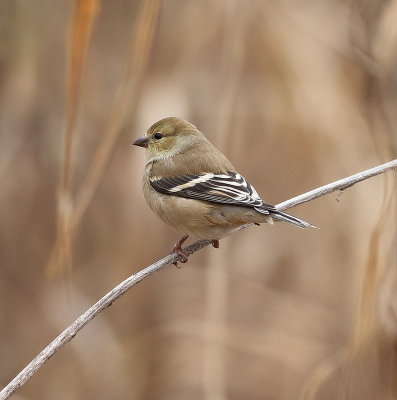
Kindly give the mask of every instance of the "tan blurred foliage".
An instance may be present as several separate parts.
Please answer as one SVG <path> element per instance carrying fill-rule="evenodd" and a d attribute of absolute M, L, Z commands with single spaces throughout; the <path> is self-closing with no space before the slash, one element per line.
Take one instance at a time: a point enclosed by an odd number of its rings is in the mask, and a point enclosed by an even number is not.
<path fill-rule="evenodd" d="M 130 146 L 132 140 L 142 135 L 150 124 L 165 116 L 181 116 L 195 123 L 231 160 L 268 202 L 277 202 L 396 157 L 397 1 L 261 1 L 257 0 L 199 1 L 185 0 L 143 1 L 99 1 L 75 1 L 93 6 L 80 24 L 73 43 L 73 28 L 77 24 L 72 1 L 1 0 L 0 5 L 0 257 L 0 385 L 4 385 L 69 323 L 122 279 L 166 254 L 178 236 L 153 216 L 144 201 L 140 186 L 144 152 Z M 319 226 L 320 230 L 303 231 L 284 224 L 248 229 L 222 241 L 220 250 L 205 248 L 179 270 L 170 267 L 140 284 L 91 323 L 17 393 L 20 399 L 265 399 L 274 400 L 309 399 L 397 399 L 396 194 L 392 174 L 361 183 L 339 195 L 326 196 L 292 210 L 294 214 Z M 63 229 L 70 233 L 70 251 L 57 253 L 69 266 L 62 279 L 48 279 L 45 272 Z M 82 212 L 77 221 L 63 224 L 58 201 L 63 188 L 67 193 L 67 213 Z M 73 135 L 70 149 L 66 149 L 65 132 Z M 85 192 L 88 196 L 80 209 L 78 201 Z M 75 43 L 80 59 L 71 59 Z M 65 179 L 65 159 L 70 165 Z"/>

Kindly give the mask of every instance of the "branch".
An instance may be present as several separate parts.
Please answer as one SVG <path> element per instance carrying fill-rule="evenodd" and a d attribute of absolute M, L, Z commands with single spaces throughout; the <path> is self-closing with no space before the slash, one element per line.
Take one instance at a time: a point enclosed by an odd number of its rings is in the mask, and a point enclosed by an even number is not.
<path fill-rule="evenodd" d="M 331 183 L 312 190 L 308 192 L 278 204 L 276 207 L 281 211 L 291 208 L 302 203 L 310 201 L 314 199 L 338 190 L 342 191 L 350 187 L 359 182 L 372 177 L 380 174 L 392 169 L 397 168 L 397 159 L 389 162 L 355 174 L 348 177 Z"/>
<path fill-rule="evenodd" d="M 4 400 L 8 398 L 20 387 L 59 350 L 67 343 L 86 325 L 97 315 L 112 304 L 116 300 L 124 294 L 133 286 L 154 273 L 180 260 L 180 256 L 176 254 L 171 254 L 143 269 L 125 280 L 109 292 L 70 325 L 21 371 L 0 393 L 0 400 Z M 286 210 L 299 204 L 304 203 L 338 190 L 344 190 L 359 182 L 397 167 L 397 159 L 381 165 L 367 170 L 318 188 L 276 205 L 279 210 Z M 210 244 L 212 241 L 204 240 L 200 240 L 185 248 L 184 251 L 188 256 Z"/>

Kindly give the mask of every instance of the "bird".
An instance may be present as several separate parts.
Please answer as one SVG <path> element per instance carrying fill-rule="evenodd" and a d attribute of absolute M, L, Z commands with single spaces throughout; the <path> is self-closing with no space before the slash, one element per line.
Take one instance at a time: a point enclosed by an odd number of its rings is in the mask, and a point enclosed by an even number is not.
<path fill-rule="evenodd" d="M 255 189 L 244 177 L 237 172 L 225 155 L 212 144 L 196 126 L 181 118 L 175 117 L 167 117 L 156 122 L 148 129 L 146 135 L 135 140 L 132 144 L 146 149 L 147 159 L 143 175 L 143 191 L 146 202 L 151 209 L 162 221 L 176 230 L 182 237 L 172 248 L 172 253 L 177 253 L 182 263 L 188 262 L 188 257 L 181 247 L 189 236 L 211 241 L 213 247 L 218 248 L 220 239 L 248 224 L 272 223 L 276 221 L 282 221 L 304 229 L 316 226 L 301 219 L 278 210 L 275 206 L 264 202 Z"/>

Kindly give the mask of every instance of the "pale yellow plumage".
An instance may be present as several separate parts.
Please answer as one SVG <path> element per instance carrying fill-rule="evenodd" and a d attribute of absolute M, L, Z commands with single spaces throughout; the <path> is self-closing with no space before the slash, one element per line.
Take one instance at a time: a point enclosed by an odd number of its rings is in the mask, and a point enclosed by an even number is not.
<path fill-rule="evenodd" d="M 218 240 L 248 223 L 256 223 L 273 222 L 272 213 L 259 212 L 252 207 L 180 197 L 183 189 L 195 186 L 196 182 L 207 181 L 207 174 L 212 173 L 216 175 L 234 173 L 235 169 L 228 159 L 208 141 L 196 127 L 188 122 L 178 118 L 170 117 L 159 121 L 150 127 L 145 137 L 136 140 L 133 144 L 147 148 L 147 162 L 143 178 L 143 189 L 145 198 L 150 208 L 167 224 L 184 236 L 192 235 L 202 239 L 212 240 L 216 247 Z M 187 176 L 192 175 L 198 176 L 170 189 L 164 194 L 154 189 L 153 184 L 164 178 Z M 278 212 L 274 217 L 292 223 L 301 227 L 307 227 L 312 225 L 287 214 Z M 222 199 L 228 196 L 222 191 L 217 192 L 216 188 L 209 191 L 210 195 L 223 195 Z M 182 240 L 174 246 L 174 250 L 183 256 L 183 252 L 180 246 Z M 278 211 L 273 208 L 269 208 L 274 212 Z"/>

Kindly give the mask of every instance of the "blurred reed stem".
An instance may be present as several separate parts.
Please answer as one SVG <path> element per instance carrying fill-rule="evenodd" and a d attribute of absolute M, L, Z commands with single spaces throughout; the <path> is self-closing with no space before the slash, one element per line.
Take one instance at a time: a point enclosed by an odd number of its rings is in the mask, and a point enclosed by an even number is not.
<path fill-rule="evenodd" d="M 59 259 L 68 264 L 71 257 L 71 245 L 70 228 L 74 202 L 72 190 L 73 180 L 73 160 L 74 146 L 76 134 L 76 125 L 78 110 L 80 102 L 80 95 L 84 69 L 86 61 L 88 48 L 94 23 L 97 15 L 98 8 L 98 4 L 96 0 L 76 0 L 74 3 L 74 10 L 70 25 L 70 31 L 68 37 L 67 44 L 68 58 L 69 64 L 67 69 L 66 84 L 65 129 L 64 133 L 63 156 L 63 160 L 60 174 L 58 194 L 57 221 L 57 231 Z"/>
<path fill-rule="evenodd" d="M 46 269 L 50 275 L 57 275 L 70 260 L 71 252 L 65 253 L 65 243 L 71 248 L 81 220 L 95 193 L 109 165 L 114 148 L 127 115 L 136 107 L 140 94 L 145 71 L 152 46 L 154 35 L 160 12 L 161 0 L 144 0 L 139 14 L 132 30 L 128 62 L 116 94 L 116 98 L 110 114 L 110 119 L 104 131 L 104 135 L 96 151 L 86 176 L 77 194 L 75 203 L 68 208 L 69 216 L 61 231 L 59 232 Z"/>

